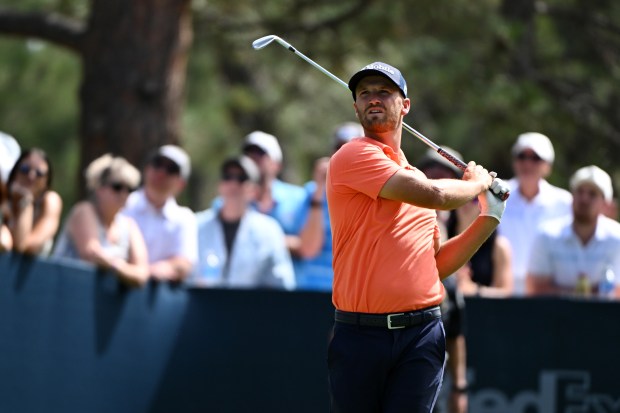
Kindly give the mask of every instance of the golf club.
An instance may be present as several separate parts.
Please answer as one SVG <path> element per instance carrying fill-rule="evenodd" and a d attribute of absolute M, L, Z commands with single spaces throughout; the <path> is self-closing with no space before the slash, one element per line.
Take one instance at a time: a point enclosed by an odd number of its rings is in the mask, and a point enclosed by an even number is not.
<path fill-rule="evenodd" d="M 307 62 L 335 81 L 348 90 L 348 84 L 343 81 L 296 49 L 292 45 L 276 35 L 268 35 L 252 41 L 252 47 L 256 50 L 262 49 L 275 41 Z M 450 154 L 421 133 L 416 130 L 407 124 L 403 122 L 403 128 L 412 134 L 437 152 L 446 159 L 462 170 L 466 169 L 467 165 L 466 163 Z M 496 195 L 501 199 L 504 200 L 508 198 L 510 192 L 502 192 Z M 494 179 L 497 175 L 493 172 Z"/>

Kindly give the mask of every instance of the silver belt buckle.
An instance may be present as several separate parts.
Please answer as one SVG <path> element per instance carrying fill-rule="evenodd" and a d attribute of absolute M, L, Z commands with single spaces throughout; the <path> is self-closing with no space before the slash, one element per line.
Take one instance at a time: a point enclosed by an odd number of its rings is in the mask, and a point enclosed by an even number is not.
<path fill-rule="evenodd" d="M 387 321 L 388 329 L 401 329 L 406 327 L 404 326 L 399 326 L 393 327 L 392 324 L 392 317 L 399 316 L 404 316 L 404 313 L 397 313 L 395 314 L 391 314 L 387 315 Z"/>

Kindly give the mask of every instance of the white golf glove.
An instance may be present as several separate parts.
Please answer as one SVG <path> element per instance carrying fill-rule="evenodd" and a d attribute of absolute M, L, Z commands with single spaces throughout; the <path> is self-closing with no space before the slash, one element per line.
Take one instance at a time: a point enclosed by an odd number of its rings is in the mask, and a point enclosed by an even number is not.
<path fill-rule="evenodd" d="M 496 177 L 496 174 L 492 171 L 491 174 L 494 178 L 492 183 L 490 187 L 490 190 L 499 197 L 503 198 L 505 194 L 509 192 L 509 188 L 507 184 L 501 179 Z"/>
<path fill-rule="evenodd" d="M 506 206 L 506 201 L 503 201 L 497 196 L 489 190 L 482 192 L 479 196 L 478 194 L 478 199 L 480 211 L 480 216 L 490 216 L 496 219 L 500 222 L 504 211 Z"/>

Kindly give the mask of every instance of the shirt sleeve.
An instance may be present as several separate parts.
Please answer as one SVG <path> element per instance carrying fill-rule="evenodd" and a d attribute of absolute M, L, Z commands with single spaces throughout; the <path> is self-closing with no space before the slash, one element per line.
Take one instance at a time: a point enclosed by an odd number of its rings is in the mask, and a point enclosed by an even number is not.
<path fill-rule="evenodd" d="M 385 184 L 398 170 L 403 168 L 387 154 L 392 151 L 387 147 L 367 142 L 363 140 L 356 140 L 342 147 L 332 158 L 330 165 L 330 177 L 334 190 L 338 192 L 358 192 L 366 195 L 373 199 L 377 199 L 381 190 Z"/>

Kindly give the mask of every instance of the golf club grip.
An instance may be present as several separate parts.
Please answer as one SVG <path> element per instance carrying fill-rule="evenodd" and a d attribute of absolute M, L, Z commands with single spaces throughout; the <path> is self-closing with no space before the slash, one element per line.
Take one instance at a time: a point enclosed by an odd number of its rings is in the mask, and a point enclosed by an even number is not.
<path fill-rule="evenodd" d="M 442 148 L 438 146 L 437 151 L 438 153 L 459 168 L 464 171 L 467 166 L 464 162 L 450 154 Z M 503 201 L 509 198 L 510 193 L 508 192 L 497 194 L 492 192 L 496 197 Z"/>
<path fill-rule="evenodd" d="M 464 171 L 467 167 L 467 164 L 462 161 L 449 153 L 442 148 L 438 146 L 437 152 L 442 156 L 448 160 L 460 169 Z"/>

